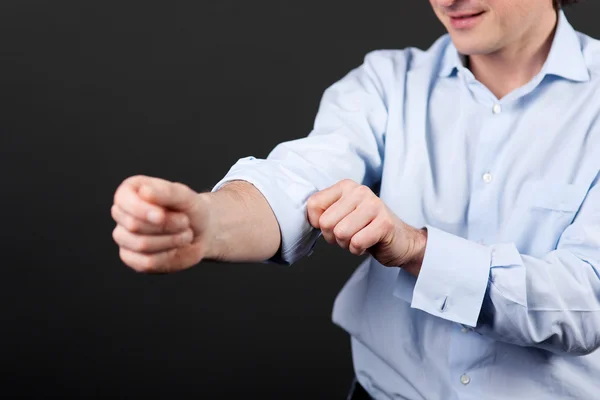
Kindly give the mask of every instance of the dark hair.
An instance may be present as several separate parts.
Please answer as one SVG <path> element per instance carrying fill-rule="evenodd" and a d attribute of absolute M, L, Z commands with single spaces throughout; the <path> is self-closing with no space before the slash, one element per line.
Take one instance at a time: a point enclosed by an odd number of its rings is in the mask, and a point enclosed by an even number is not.
<path fill-rule="evenodd" d="M 578 0 L 553 0 L 553 4 L 555 9 L 558 9 L 568 5 L 573 4 L 578 2 Z"/>

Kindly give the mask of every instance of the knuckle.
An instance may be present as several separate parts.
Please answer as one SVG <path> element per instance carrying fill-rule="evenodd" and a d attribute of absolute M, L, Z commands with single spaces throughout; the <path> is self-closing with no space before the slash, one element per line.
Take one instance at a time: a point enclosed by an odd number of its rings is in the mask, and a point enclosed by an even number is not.
<path fill-rule="evenodd" d="M 189 225 L 189 221 L 188 217 L 184 214 L 183 215 L 175 214 L 168 218 L 168 225 L 167 229 L 170 229 L 174 231 L 182 227 L 186 227 Z"/>
<path fill-rule="evenodd" d="M 352 254 L 356 255 L 360 255 L 362 251 L 358 248 L 352 245 L 349 246 L 349 250 Z"/>
<path fill-rule="evenodd" d="M 119 247 L 119 256 L 122 261 L 127 265 L 131 267 L 133 267 L 133 266 L 126 255 L 125 250 L 123 247 Z"/>
<path fill-rule="evenodd" d="M 187 226 L 189 225 L 191 221 L 189 216 L 185 214 L 180 214 L 177 221 L 178 226 Z"/>
<path fill-rule="evenodd" d="M 134 270 L 139 273 L 146 273 L 151 272 L 151 269 L 145 266 L 146 265 L 142 263 L 138 263 L 133 266 L 133 268 Z"/>
<path fill-rule="evenodd" d="M 177 247 L 183 245 L 185 242 L 185 233 L 182 234 L 174 235 L 173 235 L 171 239 L 171 246 L 173 247 Z"/>
<path fill-rule="evenodd" d="M 140 181 L 145 177 L 142 175 L 134 175 L 126 178 L 120 183 L 115 193 L 115 194 L 123 192 L 123 190 L 127 187 L 135 185 L 135 183 Z"/>
<path fill-rule="evenodd" d="M 179 191 L 186 190 L 184 191 L 191 190 L 189 186 L 187 184 L 180 182 L 173 182 L 173 188 Z"/>
<path fill-rule="evenodd" d="M 386 217 L 381 219 L 380 224 L 381 229 L 385 230 L 386 231 L 391 229 L 394 228 L 394 224 L 392 220 L 391 219 Z"/>
<path fill-rule="evenodd" d="M 140 225 L 138 221 L 137 221 L 133 218 L 129 216 L 125 216 L 127 217 L 124 217 L 122 222 L 124 227 L 129 231 L 132 232 L 136 232 L 140 230 Z"/>
<path fill-rule="evenodd" d="M 137 195 L 131 191 L 126 190 L 122 190 L 115 199 L 115 202 L 125 213 L 134 211 L 139 205 Z"/>
<path fill-rule="evenodd" d="M 141 272 L 149 272 L 155 269 L 156 267 L 155 257 L 149 256 L 142 256 L 138 264 L 138 268 L 139 268 Z"/>
<path fill-rule="evenodd" d="M 334 234 L 336 238 L 344 240 L 349 238 L 349 233 L 348 229 L 344 226 L 340 224 L 338 224 L 333 230 L 333 234 Z"/>
<path fill-rule="evenodd" d="M 336 243 L 336 241 L 332 236 L 327 234 L 323 234 L 323 237 L 328 244 L 332 244 Z"/>
<path fill-rule="evenodd" d="M 351 179 L 347 178 L 345 179 L 344 179 L 339 182 L 342 187 L 346 188 L 350 188 L 356 186 L 357 184 L 356 182 Z"/>
<path fill-rule="evenodd" d="M 136 255 L 132 254 L 131 250 L 127 250 L 121 246 L 120 251 L 120 257 L 123 262 L 129 267 L 137 272 L 143 273 L 148 272 L 153 268 L 152 261 L 152 257 L 143 255 Z"/>
<path fill-rule="evenodd" d="M 381 200 L 377 197 L 372 197 L 365 201 L 365 205 L 370 208 L 375 208 L 375 209 L 381 206 Z"/>
<path fill-rule="evenodd" d="M 171 182 L 171 184 L 167 185 L 167 192 L 169 196 L 181 196 L 181 194 L 186 192 L 188 188 L 185 184 L 178 182 Z"/>
<path fill-rule="evenodd" d="M 333 229 L 333 225 L 329 219 L 323 214 L 319 219 L 319 225 L 321 229 L 322 230 L 329 231 Z"/>
<path fill-rule="evenodd" d="M 307 216 L 308 220 L 311 225 L 311 226 L 316 228 L 321 229 L 321 227 L 319 221 L 319 216 L 316 212 L 309 209 L 308 211 L 307 209 Z"/>
<path fill-rule="evenodd" d="M 147 176 L 142 174 L 136 174 L 126 178 L 123 182 L 125 184 L 134 184 L 139 182 L 147 178 Z"/>
<path fill-rule="evenodd" d="M 112 232 L 112 236 L 113 240 L 117 243 L 120 243 L 120 233 L 119 226 L 118 226 L 114 228 Z"/>
<path fill-rule="evenodd" d="M 131 256 L 131 252 L 123 247 L 120 247 L 119 255 L 124 264 L 133 269 L 137 271 L 140 267 L 138 262 L 133 258 Z"/>
<path fill-rule="evenodd" d="M 123 184 L 122 184 L 118 186 L 113 196 L 113 203 L 115 204 L 119 204 L 122 196 L 123 188 Z"/>
<path fill-rule="evenodd" d="M 351 247 L 354 248 L 355 251 L 359 252 L 363 250 L 364 248 L 364 246 L 361 240 L 360 239 L 356 239 L 356 237 L 355 237 L 351 239 L 350 244 Z"/>
<path fill-rule="evenodd" d="M 119 219 L 119 214 L 118 209 L 116 204 L 113 204 L 111 208 L 111 216 L 117 223 L 118 217 Z"/>
<path fill-rule="evenodd" d="M 364 196 L 368 195 L 372 193 L 371 189 L 367 186 L 365 185 L 358 185 L 360 186 L 356 186 L 354 190 L 355 190 L 356 193 L 362 196 Z"/>
<path fill-rule="evenodd" d="M 136 240 L 132 240 L 132 247 L 137 251 L 145 251 L 150 250 L 150 243 L 148 239 L 146 238 L 141 237 L 139 238 L 134 239 Z"/>
<path fill-rule="evenodd" d="M 308 210 L 312 210 L 318 207 L 318 194 L 314 194 L 308 198 L 307 202 L 307 206 Z"/>
<path fill-rule="evenodd" d="M 142 261 L 138 260 L 134 261 L 128 262 L 125 263 L 128 265 L 137 272 L 142 273 L 146 272 L 147 270 Z"/>

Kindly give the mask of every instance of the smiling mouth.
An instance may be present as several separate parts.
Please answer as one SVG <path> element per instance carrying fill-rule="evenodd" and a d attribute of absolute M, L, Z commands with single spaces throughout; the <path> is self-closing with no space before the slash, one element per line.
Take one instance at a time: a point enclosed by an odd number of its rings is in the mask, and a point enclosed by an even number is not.
<path fill-rule="evenodd" d="M 456 16 L 452 16 L 450 17 L 451 19 L 460 20 L 472 18 L 482 15 L 485 12 L 483 11 L 480 12 L 466 15 Z"/>
<path fill-rule="evenodd" d="M 459 30 L 468 30 L 475 27 L 480 21 L 485 11 L 484 11 L 474 13 L 458 15 L 449 15 L 450 19 L 450 23 L 453 28 Z"/>

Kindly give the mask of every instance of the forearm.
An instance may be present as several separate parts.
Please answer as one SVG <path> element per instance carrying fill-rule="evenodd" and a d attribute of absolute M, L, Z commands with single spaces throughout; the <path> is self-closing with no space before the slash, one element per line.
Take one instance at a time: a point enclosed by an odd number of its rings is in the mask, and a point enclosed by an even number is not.
<path fill-rule="evenodd" d="M 226 262 L 261 262 L 271 258 L 278 252 L 281 241 L 280 229 L 275 215 L 266 199 L 256 187 L 246 181 L 233 181 L 227 183 L 218 190 L 212 193 L 205 193 L 199 194 L 207 204 L 210 212 L 204 238 L 207 246 L 205 260 L 210 260 Z"/>

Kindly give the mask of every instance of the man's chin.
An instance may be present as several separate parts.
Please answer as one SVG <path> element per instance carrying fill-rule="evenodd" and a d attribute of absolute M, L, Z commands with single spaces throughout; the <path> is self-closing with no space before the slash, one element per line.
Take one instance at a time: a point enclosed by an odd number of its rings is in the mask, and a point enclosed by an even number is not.
<path fill-rule="evenodd" d="M 460 54 L 465 56 L 482 55 L 493 53 L 494 49 L 490 46 L 480 41 L 467 41 L 463 38 L 459 39 L 452 38 L 454 46 Z"/>

